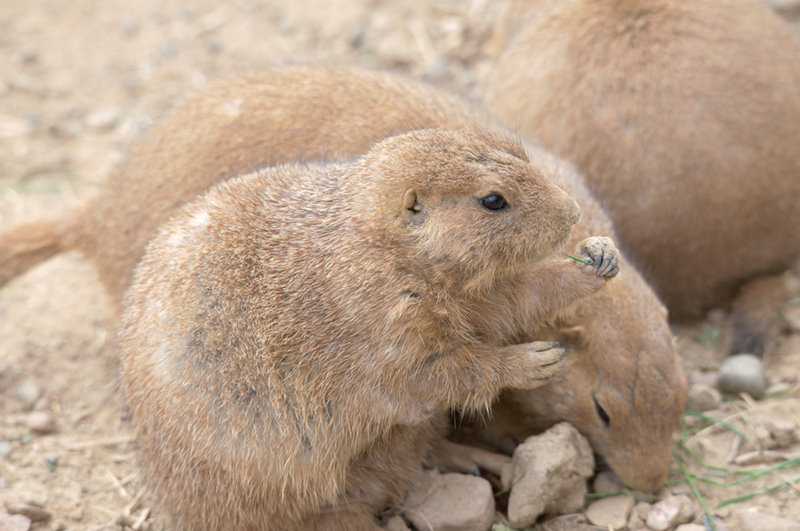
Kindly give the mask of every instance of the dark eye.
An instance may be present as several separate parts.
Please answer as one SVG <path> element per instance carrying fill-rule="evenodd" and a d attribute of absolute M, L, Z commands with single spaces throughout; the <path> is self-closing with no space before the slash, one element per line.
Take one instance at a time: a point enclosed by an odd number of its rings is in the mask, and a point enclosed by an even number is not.
<path fill-rule="evenodd" d="M 489 210 L 496 211 L 503 210 L 509 206 L 505 199 L 501 195 L 497 194 L 491 194 L 481 199 L 481 203 L 483 207 Z"/>
<path fill-rule="evenodd" d="M 594 406 L 595 404 L 596 411 L 598 415 L 607 427 L 610 425 L 610 418 L 606 411 L 602 407 L 593 395 Z"/>

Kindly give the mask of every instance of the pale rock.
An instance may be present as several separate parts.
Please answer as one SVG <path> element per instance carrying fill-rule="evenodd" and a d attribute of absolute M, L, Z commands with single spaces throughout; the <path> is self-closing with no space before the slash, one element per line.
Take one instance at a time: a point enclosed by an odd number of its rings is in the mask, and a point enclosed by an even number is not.
<path fill-rule="evenodd" d="M 423 478 L 414 488 L 405 505 L 404 516 L 415 528 L 433 531 L 487 531 L 494 521 L 495 505 L 491 485 L 482 478 L 470 475 L 450 473 L 444 475 L 432 469 L 426 472 Z"/>
<path fill-rule="evenodd" d="M 783 314 L 786 322 L 790 330 L 795 333 L 800 333 L 800 306 L 791 306 L 784 309 Z M 797 3 L 800 4 L 800 1 Z"/>
<path fill-rule="evenodd" d="M 7 513 L 14 515 L 23 515 L 33 522 L 45 522 L 49 521 L 51 517 L 51 513 L 42 507 L 31 504 L 12 504 L 7 506 Z"/>
<path fill-rule="evenodd" d="M 706 529 L 703 525 L 694 523 L 690 523 L 686 524 L 683 524 L 676 527 L 674 531 L 706 531 Z"/>
<path fill-rule="evenodd" d="M 535 526 L 536 531 L 597 531 L 597 527 L 589 524 L 585 523 L 585 518 L 580 514 L 575 514 L 573 515 L 565 515 L 547 520 Z"/>
<path fill-rule="evenodd" d="M 540 515 L 545 513 L 562 514 L 576 511 L 583 507 L 585 495 L 587 491 L 586 480 L 592 475 L 594 467 L 593 454 L 588 442 L 573 426 L 567 423 L 560 423 L 541 434 L 529 438 L 515 449 L 513 457 L 513 470 L 511 476 L 503 478 L 503 484 L 513 484 L 509 499 L 508 508 L 509 521 L 513 527 L 522 528 L 533 524 Z"/>
<path fill-rule="evenodd" d="M 624 486 L 614 473 L 610 471 L 604 471 L 597 474 L 594 479 L 592 485 L 592 491 L 596 493 L 614 493 L 621 492 L 624 488 Z"/>
<path fill-rule="evenodd" d="M 627 524 L 628 529 L 632 531 L 638 531 L 646 528 L 646 521 L 652 507 L 649 503 L 643 501 L 638 503 L 632 508 Z"/>
<path fill-rule="evenodd" d="M 116 125 L 119 119 L 119 113 L 118 109 L 110 107 L 99 109 L 92 112 L 86 117 L 86 125 L 94 129 L 103 130 L 110 129 Z"/>
<path fill-rule="evenodd" d="M 53 432 L 57 431 L 57 422 L 54 414 L 47 411 L 36 411 L 29 414 L 26 419 L 26 425 L 31 432 L 41 435 L 53 433 Z"/>
<path fill-rule="evenodd" d="M 689 390 L 687 402 L 687 409 L 691 411 L 705 412 L 715 409 L 722 403 L 722 395 L 718 390 L 706 385 L 700 384 L 692 386 Z"/>
<path fill-rule="evenodd" d="M 634 497 L 627 495 L 620 495 L 597 500 L 591 503 L 586 510 L 586 516 L 592 524 L 606 528 L 610 527 L 615 529 L 619 529 L 626 525 L 630 513 L 635 503 Z"/>
<path fill-rule="evenodd" d="M 744 392 L 755 398 L 761 398 L 766 388 L 766 380 L 762 360 L 753 354 L 743 353 L 730 356 L 723 363 L 718 373 L 717 387 L 721 392 L 735 395 Z"/>
<path fill-rule="evenodd" d="M 685 495 L 679 495 L 664 499 L 654 504 L 647 517 L 646 525 L 654 531 L 664 531 L 671 529 L 680 524 L 687 523 L 693 519 L 694 515 L 694 505 L 691 499 Z"/>
<path fill-rule="evenodd" d="M 750 509 L 740 511 L 737 515 L 741 526 L 741 531 L 800 531 L 800 522 L 793 521 L 779 516 Z"/>
<path fill-rule="evenodd" d="M 24 380 L 16 387 L 15 391 L 16 397 L 22 401 L 28 409 L 32 409 L 38 400 L 42 395 L 43 391 L 42 387 L 34 380 L 29 378 Z"/>
<path fill-rule="evenodd" d="M 22 515 L 11 515 L 0 512 L 0 531 L 28 531 L 31 526 L 31 520 Z"/>

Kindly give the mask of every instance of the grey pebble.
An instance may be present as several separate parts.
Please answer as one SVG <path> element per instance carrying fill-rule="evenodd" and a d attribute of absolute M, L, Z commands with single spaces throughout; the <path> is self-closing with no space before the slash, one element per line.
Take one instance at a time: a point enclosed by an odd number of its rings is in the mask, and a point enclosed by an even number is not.
<path fill-rule="evenodd" d="M 766 382 L 762 360 L 751 354 L 737 354 L 727 358 L 720 368 L 717 381 L 717 388 L 722 392 L 736 395 L 742 392 L 749 394 L 752 398 L 759 398 L 763 396 L 766 388 Z"/>
<path fill-rule="evenodd" d="M 16 388 L 15 393 L 16 397 L 23 402 L 28 409 L 32 409 L 43 393 L 43 390 L 40 384 L 33 379 L 27 378 L 20 383 Z"/>

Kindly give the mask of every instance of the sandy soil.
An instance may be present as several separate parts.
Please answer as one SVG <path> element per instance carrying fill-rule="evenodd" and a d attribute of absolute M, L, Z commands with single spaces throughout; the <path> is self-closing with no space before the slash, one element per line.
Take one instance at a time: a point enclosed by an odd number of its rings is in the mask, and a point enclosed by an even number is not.
<path fill-rule="evenodd" d="M 239 0 L 222 5 L 208 0 L 73 1 L 0 2 L 0 120 L 0 229 L 59 211 L 90 197 L 136 138 L 181 96 L 221 76 L 274 64 L 295 63 L 344 63 L 392 69 L 422 77 L 476 100 L 504 33 L 509 0 L 442 0 L 395 2 L 376 0 L 340 0 L 289 2 Z M 33 524 L 33 529 L 118 529 L 123 525 L 141 529 L 156 528 L 139 484 L 129 422 L 117 391 L 115 359 L 105 350 L 112 321 L 107 299 L 91 267 L 77 255 L 64 255 L 45 263 L 0 290 L 0 504 L 26 503 L 45 508 L 50 520 Z M 691 472 L 729 482 L 736 478 L 708 468 L 715 464 L 737 469 L 763 468 L 766 464 L 732 465 L 729 459 L 770 446 L 773 465 L 800 455 L 800 390 L 800 324 L 792 332 L 788 323 L 775 342 L 781 346 L 769 361 L 769 376 L 775 393 L 765 401 L 730 400 L 709 414 L 726 419 L 747 436 L 746 440 L 718 425 L 694 434 L 687 429 L 688 447 L 707 460 L 703 466 L 679 449 Z M 793 466 L 729 488 L 698 484 L 710 510 L 731 530 L 740 528 L 739 512 L 752 508 L 800 521 L 800 487 L 784 487 L 735 504 L 718 507 L 720 501 L 799 478 L 797 462 Z M 722 308 L 701 323 L 676 330 L 688 370 L 696 382 L 710 379 L 722 358 L 727 314 Z M 54 433 L 38 435 L 30 429 L 31 412 L 50 412 L 57 425 Z M 689 484 L 678 482 L 672 492 L 690 492 Z M 800 308 L 784 307 L 796 317 Z"/>

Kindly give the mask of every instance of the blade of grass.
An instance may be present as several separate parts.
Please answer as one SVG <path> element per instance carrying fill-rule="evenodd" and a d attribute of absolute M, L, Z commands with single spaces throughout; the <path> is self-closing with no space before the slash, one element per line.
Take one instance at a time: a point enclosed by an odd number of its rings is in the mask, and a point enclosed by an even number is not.
<path fill-rule="evenodd" d="M 790 482 L 788 481 L 784 481 L 776 485 L 748 494 L 736 497 L 721 501 L 717 506 L 718 508 L 751 499 L 762 494 L 767 494 L 788 486 L 798 483 L 800 483 L 800 477 Z"/>
<path fill-rule="evenodd" d="M 574 256 L 569 254 L 567 254 L 568 257 L 574 260 L 584 264 L 587 265 L 594 265 L 590 262 L 585 260 Z"/>
<path fill-rule="evenodd" d="M 673 453 L 673 457 L 679 466 L 682 474 L 686 479 L 691 489 L 701 506 L 712 530 L 712 531 L 716 531 L 716 526 L 713 518 L 710 513 L 706 503 L 694 480 L 694 476 L 688 473 L 680 457 L 677 453 Z"/>
<path fill-rule="evenodd" d="M 713 416 L 700 412 L 688 410 L 683 413 L 681 417 L 681 421 L 684 422 L 684 418 L 687 416 L 691 416 L 705 420 L 714 423 L 718 424 L 724 427 L 738 436 L 744 440 L 746 440 L 746 435 L 736 428 L 723 420 Z"/>

